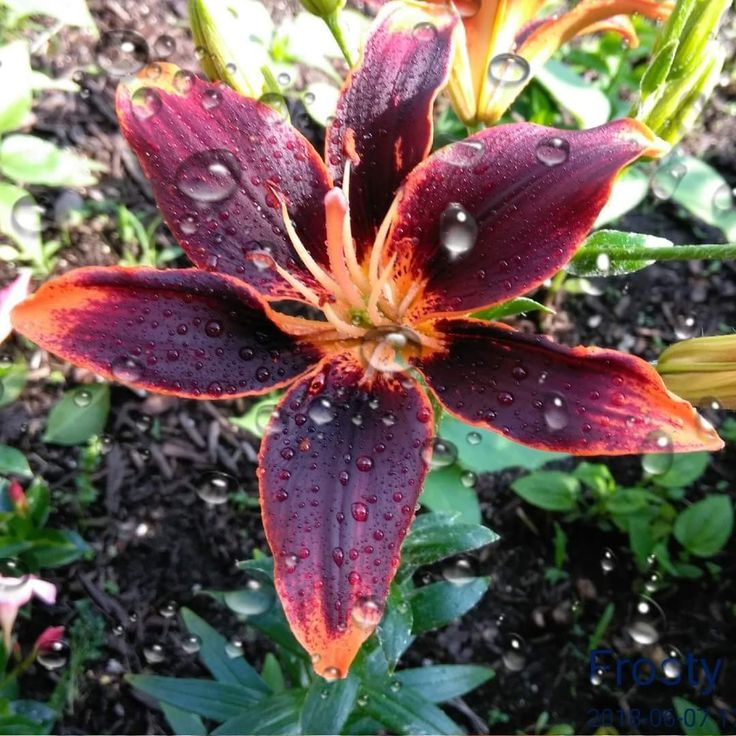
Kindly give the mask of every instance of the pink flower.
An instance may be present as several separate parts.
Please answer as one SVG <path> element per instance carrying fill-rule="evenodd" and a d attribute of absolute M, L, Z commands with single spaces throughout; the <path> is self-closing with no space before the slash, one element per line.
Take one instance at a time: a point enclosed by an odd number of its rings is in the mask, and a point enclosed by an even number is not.
<path fill-rule="evenodd" d="M 32 575 L 28 575 L 20 578 L 0 576 L 0 618 L 6 650 L 10 649 L 12 630 L 19 609 L 30 601 L 34 595 L 50 605 L 56 601 L 56 585 Z"/>
<path fill-rule="evenodd" d="M 10 319 L 10 314 L 13 308 L 27 297 L 30 292 L 31 269 L 21 269 L 17 277 L 10 283 L 0 290 L 0 345 L 9 336 L 12 331 L 12 327 Z"/>
<path fill-rule="evenodd" d="M 65 628 L 64 626 L 58 626 L 54 627 L 47 627 L 38 637 L 34 645 L 34 653 L 53 651 L 56 645 L 58 645 L 63 639 Z"/>
<path fill-rule="evenodd" d="M 9 484 L 8 493 L 10 499 L 17 513 L 24 515 L 28 512 L 29 504 L 22 487 L 18 481 L 14 479 L 12 479 Z"/>

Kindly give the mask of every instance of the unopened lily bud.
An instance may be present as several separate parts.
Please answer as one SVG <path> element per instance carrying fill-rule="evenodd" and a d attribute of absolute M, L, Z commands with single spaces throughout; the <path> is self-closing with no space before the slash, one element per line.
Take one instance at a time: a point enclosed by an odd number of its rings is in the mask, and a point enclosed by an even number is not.
<path fill-rule="evenodd" d="M 725 51 L 716 36 L 721 19 L 730 0 L 678 0 L 675 10 L 660 31 L 656 40 L 652 58 L 641 80 L 639 100 L 632 113 L 639 120 L 645 123 L 660 137 L 674 145 L 686 134 L 696 121 L 719 78 L 725 59 Z"/>
<path fill-rule="evenodd" d="M 657 369 L 669 390 L 696 405 L 714 404 L 727 409 L 736 409 L 736 334 L 719 336 L 695 338 L 676 343 L 665 350 L 657 363 Z"/>
<path fill-rule="evenodd" d="M 310 13 L 324 19 L 331 17 L 345 6 L 345 0 L 300 0 L 301 5 Z"/>
<path fill-rule="evenodd" d="M 15 511 L 21 515 L 25 515 L 28 513 L 29 505 L 22 487 L 17 480 L 14 479 L 10 481 L 8 489 L 8 495 L 15 509 Z"/>
<path fill-rule="evenodd" d="M 273 28 L 270 17 L 262 4 L 253 0 L 189 0 L 189 18 L 198 58 L 207 77 L 213 81 L 222 81 L 240 93 L 249 97 L 259 98 L 264 93 L 264 77 L 262 69 L 269 61 L 268 45 Z M 260 39 L 254 28 L 261 31 L 261 35 L 269 37 Z"/>

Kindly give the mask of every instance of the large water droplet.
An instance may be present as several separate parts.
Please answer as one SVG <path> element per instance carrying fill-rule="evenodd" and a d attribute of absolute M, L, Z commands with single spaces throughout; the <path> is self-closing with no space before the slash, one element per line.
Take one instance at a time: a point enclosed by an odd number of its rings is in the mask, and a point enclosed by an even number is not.
<path fill-rule="evenodd" d="M 449 561 L 443 566 L 442 571 L 443 576 L 447 581 L 456 585 L 465 585 L 471 582 L 475 579 L 475 574 L 471 562 L 465 558 L 459 558 Z"/>
<path fill-rule="evenodd" d="M 28 580 L 28 572 L 24 564 L 16 558 L 10 557 L 0 560 L 0 593 L 5 592 L 11 592 L 23 586 Z"/>
<path fill-rule="evenodd" d="M 136 117 L 142 120 L 145 120 L 154 116 L 161 110 L 162 102 L 160 95 L 155 89 L 147 87 L 140 87 L 132 94 L 133 111 Z"/>
<path fill-rule="evenodd" d="M 368 508 L 366 504 L 362 502 L 354 502 L 351 507 L 351 513 L 354 519 L 359 522 L 365 522 L 368 517 Z"/>
<path fill-rule="evenodd" d="M 650 475 L 660 475 L 665 473 L 672 467 L 673 459 L 673 442 L 670 436 L 664 431 L 658 430 L 650 433 L 645 437 L 643 449 L 652 451 L 642 455 L 641 462 L 643 470 Z"/>
<path fill-rule="evenodd" d="M 530 67 L 528 62 L 522 57 L 512 53 L 503 53 L 494 56 L 489 65 L 488 73 L 491 80 L 500 86 L 511 87 L 519 85 L 526 81 L 530 73 Z"/>
<path fill-rule="evenodd" d="M 563 163 L 568 159 L 570 151 L 570 146 L 568 141 L 560 137 L 546 138 L 539 142 L 536 149 L 536 155 L 538 160 L 542 163 L 550 167 L 556 166 Z"/>
<path fill-rule="evenodd" d="M 437 27 L 432 22 L 420 22 L 414 26 L 413 32 L 413 36 L 419 40 L 428 42 L 432 41 L 437 37 L 438 33 Z"/>
<path fill-rule="evenodd" d="M 259 580 L 251 579 L 247 583 L 245 588 L 235 591 L 231 591 L 224 594 L 224 602 L 231 610 L 238 614 L 246 616 L 260 615 L 268 610 L 273 606 L 274 600 L 274 592 L 272 586 L 262 584 Z"/>
<path fill-rule="evenodd" d="M 341 678 L 341 671 L 336 667 L 328 667 L 322 672 L 322 676 L 329 681 L 333 681 Z"/>
<path fill-rule="evenodd" d="M 443 161 L 455 166 L 470 167 L 476 164 L 483 158 L 484 148 L 482 141 L 470 139 L 457 142 L 440 149 L 439 154 Z"/>
<path fill-rule="evenodd" d="M 601 567 L 604 573 L 608 573 L 614 570 L 616 565 L 616 557 L 614 553 L 610 548 L 606 548 L 603 552 L 600 562 Z"/>
<path fill-rule="evenodd" d="M 181 642 L 181 647 L 184 652 L 188 654 L 193 654 L 199 652 L 202 643 L 201 638 L 197 635 L 192 634 L 184 637 Z"/>
<path fill-rule="evenodd" d="M 114 30 L 103 33 L 96 47 L 96 55 L 99 66 L 111 76 L 122 77 L 134 74 L 146 65 L 149 59 L 149 50 L 145 39 L 139 34 L 130 30 Z"/>
<path fill-rule="evenodd" d="M 713 195 L 712 202 L 713 211 L 717 214 L 722 214 L 734 210 L 736 201 L 735 196 L 736 190 L 732 190 L 727 184 L 723 184 L 717 188 Z"/>
<path fill-rule="evenodd" d="M 24 195 L 17 199 L 13 205 L 11 213 L 11 223 L 14 229 L 21 235 L 31 235 L 39 233 L 42 228 L 42 218 L 44 214 L 44 208 L 36 202 L 34 198 L 30 195 Z"/>
<path fill-rule="evenodd" d="M 664 200 L 670 199 L 675 193 L 687 171 L 685 164 L 677 161 L 668 161 L 663 163 L 658 167 L 653 176 L 651 182 L 651 186 L 652 192 L 657 199 Z"/>
<path fill-rule="evenodd" d="M 432 470 L 447 467 L 456 462 L 458 455 L 457 447 L 451 442 L 436 436 L 425 448 L 423 454 L 424 462 L 429 465 Z"/>
<path fill-rule="evenodd" d="M 154 43 L 154 50 L 157 57 L 163 59 L 167 58 L 175 51 L 176 45 L 175 39 L 168 35 L 164 34 L 157 38 Z"/>
<path fill-rule="evenodd" d="M 234 155 L 225 149 L 214 149 L 195 153 L 189 157 L 178 169 L 175 176 L 178 189 L 193 200 L 203 203 L 212 203 L 221 202 L 232 196 L 237 189 L 241 172 L 240 166 Z"/>
<path fill-rule="evenodd" d="M 238 484 L 235 478 L 224 473 L 213 471 L 202 474 L 197 483 L 197 495 L 203 500 L 210 505 L 220 505 L 224 503 L 228 500 L 229 495 L 237 490 Z"/>
<path fill-rule="evenodd" d="M 374 599 L 370 597 L 360 597 L 356 602 L 351 614 L 353 620 L 360 628 L 367 629 L 372 629 L 376 627 L 381 619 L 383 611 L 381 605 Z"/>
<path fill-rule="evenodd" d="M 67 642 L 61 640 L 52 642 L 40 648 L 37 654 L 37 661 L 46 669 L 51 671 L 59 669 L 66 665 L 69 659 L 70 652 L 70 648 Z"/>
<path fill-rule="evenodd" d="M 311 404 L 307 413 L 310 419 L 316 424 L 320 426 L 327 424 L 334 420 L 337 413 L 331 402 L 326 397 L 317 397 Z"/>
<path fill-rule="evenodd" d="M 547 425 L 552 431 L 558 431 L 564 429 L 569 423 L 570 418 L 567 403 L 563 397 L 557 394 L 549 394 L 543 401 L 543 407 L 544 418 Z"/>
<path fill-rule="evenodd" d="M 259 101 L 273 109 L 278 114 L 282 120 L 288 120 L 289 116 L 289 109 L 286 100 L 282 95 L 275 93 L 267 93 L 261 97 Z"/>
<path fill-rule="evenodd" d="M 517 672 L 522 670 L 526 663 L 526 645 L 524 640 L 519 634 L 510 634 L 508 638 L 508 644 L 502 656 L 503 663 L 507 669 L 513 672 Z"/>
<path fill-rule="evenodd" d="M 478 226 L 473 216 L 459 203 L 450 203 L 441 215 L 439 236 L 441 245 L 452 261 L 464 256 L 474 248 L 478 234 Z"/>
<path fill-rule="evenodd" d="M 142 378 L 144 371 L 142 364 L 134 358 L 129 356 L 120 356 L 113 361 L 111 365 L 111 370 L 114 378 L 119 381 L 126 383 L 134 383 Z"/>
<path fill-rule="evenodd" d="M 159 643 L 153 643 L 144 647 L 143 652 L 144 657 L 149 664 L 157 664 L 163 662 L 165 658 L 165 651 L 163 646 Z"/>
<path fill-rule="evenodd" d="M 73 395 L 73 400 L 75 405 L 81 408 L 89 406 L 92 400 L 92 393 L 88 389 L 84 388 L 80 388 L 75 391 Z"/>

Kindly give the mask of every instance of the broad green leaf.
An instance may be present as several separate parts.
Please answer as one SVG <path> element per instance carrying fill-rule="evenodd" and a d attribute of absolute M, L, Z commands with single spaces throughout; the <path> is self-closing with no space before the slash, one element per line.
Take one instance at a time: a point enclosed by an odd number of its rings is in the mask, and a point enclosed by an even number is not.
<path fill-rule="evenodd" d="M 573 472 L 574 476 L 599 496 L 604 496 L 614 491 L 616 487 L 616 482 L 607 466 L 599 463 L 590 463 L 584 461 L 577 465 Z"/>
<path fill-rule="evenodd" d="M 487 590 L 489 583 L 488 578 L 472 578 L 468 583 L 465 579 L 460 583 L 443 581 L 430 584 L 414 590 L 410 598 L 413 616 L 413 633 L 417 634 L 441 627 L 460 617 L 473 607 L 480 600 Z"/>
<path fill-rule="evenodd" d="M 672 455 L 672 463 L 670 467 L 665 473 L 653 476 L 652 480 L 656 485 L 667 488 L 680 488 L 688 486 L 700 477 L 706 471 L 711 456 L 706 452 L 694 452 L 692 453 L 680 453 Z"/>
<path fill-rule="evenodd" d="M 249 689 L 241 685 L 235 685 L 203 679 L 166 677 L 147 675 L 127 675 L 126 680 L 134 687 L 159 701 L 164 702 L 192 713 L 221 722 L 238 716 L 244 711 L 256 711 L 261 708 L 252 708 L 264 695 L 260 692 Z"/>
<path fill-rule="evenodd" d="M 481 547 L 496 541 L 499 537 L 492 530 L 477 524 L 468 524 L 456 521 L 448 523 L 446 514 L 433 513 L 422 515 L 418 518 L 429 517 L 418 527 L 413 528 L 405 540 L 401 550 L 402 563 L 414 566 L 429 564 Z"/>
<path fill-rule="evenodd" d="M 254 691 L 265 693 L 269 691 L 268 687 L 255 669 L 242 657 L 230 658 L 227 653 L 227 641 L 203 619 L 187 608 L 183 608 L 180 613 L 185 626 L 188 632 L 199 637 L 201 642 L 199 657 L 210 672 L 218 681 L 235 686 L 241 685 Z"/>
<path fill-rule="evenodd" d="M 599 230 L 589 236 L 565 269 L 570 273 L 582 277 L 599 277 L 623 275 L 635 272 L 653 264 L 656 260 L 656 248 L 673 246 L 670 240 L 650 235 L 610 230 Z M 651 259 L 646 259 L 627 257 L 630 248 L 651 248 Z"/>
<path fill-rule="evenodd" d="M 261 671 L 261 676 L 272 692 L 283 692 L 286 688 L 284 674 L 278 659 L 269 651 L 264 658 L 264 662 Z"/>
<path fill-rule="evenodd" d="M 208 732 L 200 716 L 192 713 L 185 709 L 174 706 L 167 703 L 161 703 L 161 709 L 166 719 L 174 733 L 178 736 L 206 736 Z"/>
<path fill-rule="evenodd" d="M 0 169 L 4 175 L 18 182 L 60 187 L 79 187 L 92 185 L 97 182 L 93 172 L 105 169 L 102 165 L 68 150 L 62 149 L 43 139 L 31 135 L 15 134 L 5 138 L 0 145 Z"/>
<path fill-rule="evenodd" d="M 691 553 L 699 557 L 709 557 L 718 553 L 726 544 L 733 530 L 734 516 L 733 503 L 729 495 L 711 495 L 693 504 L 681 512 L 676 518 L 673 530 L 675 538 Z"/>
<path fill-rule="evenodd" d="M 427 475 L 419 503 L 433 511 L 456 511 L 464 522 L 472 524 L 479 524 L 481 520 L 481 513 L 477 494 L 474 488 L 463 481 L 468 477 L 475 478 L 475 474 L 455 465 L 432 471 Z"/>
<path fill-rule="evenodd" d="M 441 703 L 463 695 L 486 682 L 495 676 L 494 670 L 488 667 L 475 665 L 440 665 L 400 670 L 395 673 L 395 678 L 401 682 L 403 686 L 410 688 L 421 694 L 433 703 Z"/>
<path fill-rule="evenodd" d="M 570 511 L 576 507 L 580 491 L 579 481 L 573 476 L 567 473 L 559 471 L 538 471 L 518 479 L 511 484 L 511 488 L 527 502 L 540 508 L 555 511 Z"/>
<path fill-rule="evenodd" d="M 410 645 L 414 638 L 412 634 L 413 620 L 413 614 L 411 606 L 404 592 L 396 583 L 392 583 L 386 606 L 386 610 L 377 628 L 376 633 L 387 662 L 389 669 L 394 669 L 402 655 Z"/>
<path fill-rule="evenodd" d="M 0 48 L 0 88 L 2 92 L 0 99 L 0 135 L 16 129 L 23 123 L 30 112 L 32 104 L 31 77 L 30 57 L 27 44 L 22 41 L 15 41 Z"/>
<path fill-rule="evenodd" d="M 42 529 L 29 536 L 32 545 L 24 554 L 34 568 L 52 568 L 66 565 L 80 558 L 91 551 L 90 547 L 77 532 L 70 530 Z"/>
<path fill-rule="evenodd" d="M 548 314 L 554 314 L 554 310 L 530 298 L 524 297 L 520 297 L 504 303 L 472 314 L 473 318 L 490 321 L 535 311 L 541 311 Z"/>
<path fill-rule="evenodd" d="M 327 682 L 319 678 L 314 681 L 308 691 L 302 708 L 301 719 L 301 734 L 339 734 L 353 709 L 358 693 L 359 681 L 355 676 L 349 675 L 344 679 L 331 682 Z"/>
<path fill-rule="evenodd" d="M 615 221 L 638 206 L 645 198 L 649 190 L 649 180 L 646 174 L 640 169 L 633 167 L 628 167 L 614 182 L 610 197 L 598 216 L 594 225 L 597 228 Z"/>
<path fill-rule="evenodd" d="M 0 181 L 0 232 L 14 242 L 20 252 L 12 256 L 11 260 L 17 259 L 41 266 L 44 261 L 41 244 L 41 222 L 40 211 L 34 204 L 35 200 L 25 189 Z"/>
<path fill-rule="evenodd" d="M 413 689 L 401 687 L 397 690 L 391 688 L 390 682 L 383 680 L 369 680 L 363 682 L 362 689 L 365 693 L 366 701 L 361 710 L 385 726 L 390 733 L 403 734 L 423 733 L 456 735 L 462 733 L 462 729 L 439 708 Z"/>
<path fill-rule="evenodd" d="M 0 475 L 28 477 L 32 475 L 31 471 L 25 456 L 21 451 L 6 445 L 0 445 Z"/>
<path fill-rule="evenodd" d="M 681 697 L 673 697 L 673 702 L 679 723 L 686 736 L 718 736 L 721 732 L 715 720 L 701 707 Z"/>
<path fill-rule="evenodd" d="M 85 0 L 3 0 L 2 4 L 8 11 L 7 23 L 9 27 L 15 26 L 26 17 L 38 15 L 52 17 L 66 25 L 87 28 L 96 31 L 96 26 L 90 14 Z"/>
<path fill-rule="evenodd" d="M 554 60 L 549 60 L 543 67 L 536 72 L 535 79 L 547 90 L 560 106 L 570 112 L 582 128 L 589 128 L 601 125 L 607 121 L 611 114 L 611 103 L 604 93 L 589 81 L 584 79 L 571 68 L 564 63 Z"/>
<path fill-rule="evenodd" d="M 243 734 L 288 736 L 300 733 L 301 717 L 301 709 L 307 692 L 302 689 L 290 689 L 261 700 L 256 707 L 247 708 L 238 715 L 228 720 L 212 732 L 212 736 L 239 736 Z"/>
<path fill-rule="evenodd" d="M 470 426 L 444 413 L 438 432 L 441 437 L 452 442 L 458 449 L 458 461 L 461 466 L 476 473 L 493 472 L 512 467 L 520 467 L 530 470 L 536 469 L 548 462 L 566 457 L 565 454 L 538 450 L 513 442 L 496 433 Z"/>
<path fill-rule="evenodd" d="M 672 196 L 672 200 L 706 223 L 721 229 L 729 242 L 736 241 L 736 205 L 732 190 L 724 178 L 714 168 L 694 157 L 686 156 L 678 159 L 685 172 Z"/>
<path fill-rule="evenodd" d="M 48 518 L 50 507 L 50 496 L 49 487 L 46 481 L 41 478 L 37 477 L 33 481 L 25 493 L 29 508 L 29 513 L 34 525 L 38 528 L 42 528 L 45 524 Z"/>
<path fill-rule="evenodd" d="M 37 734 L 46 733 L 47 729 L 43 725 L 22 716 L 14 715 L 0 715 L 0 735 L 5 736 L 26 736 L 29 734 Z"/>
<path fill-rule="evenodd" d="M 88 384 L 65 392 L 64 396 L 51 409 L 43 438 L 45 442 L 69 446 L 81 444 L 103 431 L 110 410 L 110 389 L 108 384 Z"/>
<path fill-rule="evenodd" d="M 16 362 L 5 364 L 0 364 L 0 408 L 8 405 L 14 402 L 21 394 L 26 384 L 28 371 L 26 363 L 22 359 Z"/>
<path fill-rule="evenodd" d="M 623 488 L 610 495 L 605 501 L 605 507 L 608 512 L 612 514 L 634 514 L 639 513 L 651 503 L 656 504 L 660 502 L 659 496 L 644 489 L 634 488 Z"/>

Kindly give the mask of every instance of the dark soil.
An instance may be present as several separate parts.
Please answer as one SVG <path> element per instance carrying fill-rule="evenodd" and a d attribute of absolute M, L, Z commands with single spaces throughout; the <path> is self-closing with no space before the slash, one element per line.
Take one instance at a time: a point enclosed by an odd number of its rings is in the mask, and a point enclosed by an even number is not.
<path fill-rule="evenodd" d="M 44 625 L 70 622 L 76 613 L 72 601 L 88 597 L 107 624 L 102 658 L 88 666 L 79 698 L 56 726 L 60 733 L 168 733 L 162 714 L 139 699 L 123 680 L 124 673 L 146 671 L 174 675 L 204 675 L 194 656 L 181 652 L 177 620 L 161 613 L 170 602 L 195 609 L 227 635 L 244 634 L 241 624 L 199 590 L 236 588 L 241 580 L 234 561 L 266 547 L 256 504 L 255 457 L 257 441 L 231 426 L 226 417 L 246 411 L 247 401 L 194 402 L 139 395 L 115 386 L 105 454 L 92 479 L 99 495 L 84 509 L 77 500 L 78 452 L 42 443 L 44 420 L 62 388 L 46 380 L 51 370 L 61 370 L 70 386 L 92 378 L 41 353 L 33 353 L 18 339 L 4 346 L 5 351 L 24 350 L 33 367 L 32 379 L 21 400 L 0 412 L 0 442 L 19 447 L 52 488 L 55 500 L 52 525 L 76 528 L 97 552 L 93 559 L 64 568 L 51 576 L 61 587 L 56 607 L 35 607 L 32 630 L 20 632 L 24 642 Z M 624 654 L 661 659 L 668 646 L 725 662 L 715 696 L 684 685 L 675 692 L 707 708 L 736 712 L 736 591 L 736 540 L 718 558 L 721 576 L 688 583 L 670 583 L 656 594 L 665 615 L 659 642 L 642 651 L 624 632 L 644 581 L 625 549 L 625 537 L 582 522 L 568 523 L 568 579 L 548 583 L 544 571 L 553 565 L 553 517 L 523 503 L 508 487 L 515 474 L 482 477 L 478 487 L 486 523 L 502 536 L 477 558 L 478 569 L 493 580 L 488 594 L 473 611 L 444 630 L 420 638 L 404 657 L 407 667 L 425 663 L 484 663 L 496 667 L 497 678 L 448 709 L 471 732 L 535 731 L 541 712 L 549 713 L 549 723 L 570 723 L 578 732 L 593 733 L 587 717 L 589 708 L 636 709 L 671 708 L 672 687 L 619 687 L 609 678 L 593 686 L 585 653 L 590 636 L 607 603 L 615 603 L 615 614 L 604 641 Z M 694 317 L 694 333 L 718 334 L 722 325 L 736 326 L 736 267 L 694 262 L 651 267 L 630 277 L 608 280 L 602 295 L 556 296 L 557 316 L 540 327 L 564 342 L 616 347 L 651 359 L 678 336 L 683 317 Z M 100 184 L 87 192 L 89 200 L 121 202 L 148 221 L 156 213 L 147 184 L 118 131 L 112 104 L 113 83 L 94 74 L 94 40 L 82 33 L 64 32 L 35 58 L 36 66 L 80 80 L 83 94 L 50 93 L 38 107 L 34 132 L 87 153 L 109 167 Z M 177 48 L 169 60 L 191 69 L 196 65 L 185 21 L 186 0 L 91 0 L 100 29 L 135 28 L 152 44 L 164 33 L 174 38 Z M 736 185 L 736 121 L 724 114 L 735 90 L 723 87 L 702 129 L 687 143 L 692 152 L 710 161 Z M 124 249 L 113 222 L 94 217 L 73 231 L 56 269 L 117 262 Z M 671 203 L 653 203 L 641 214 L 627 218 L 621 227 L 665 236 L 678 243 L 719 242 L 720 234 L 687 220 Z M 240 480 L 241 502 L 209 508 L 195 493 L 201 472 L 224 471 Z M 720 483 L 736 494 L 736 449 L 715 456 L 705 479 L 690 492 L 694 500 Z M 635 482 L 640 474 L 639 458 L 622 458 L 608 463 L 620 482 Z M 56 675 L 33 669 L 25 680 L 26 693 L 45 697 Z M 246 631 L 245 656 L 259 664 L 270 645 L 264 638 Z M 153 643 L 162 644 L 166 657 L 158 664 L 147 663 L 142 651 Z M 600 562 L 607 547 L 617 552 L 616 568 L 605 574 Z M 618 728 L 623 732 L 665 733 L 674 729 L 644 725 Z M 170 234 L 162 228 L 157 235 L 159 246 L 174 244 Z M 517 660 L 507 658 L 513 637 L 521 643 Z"/>

